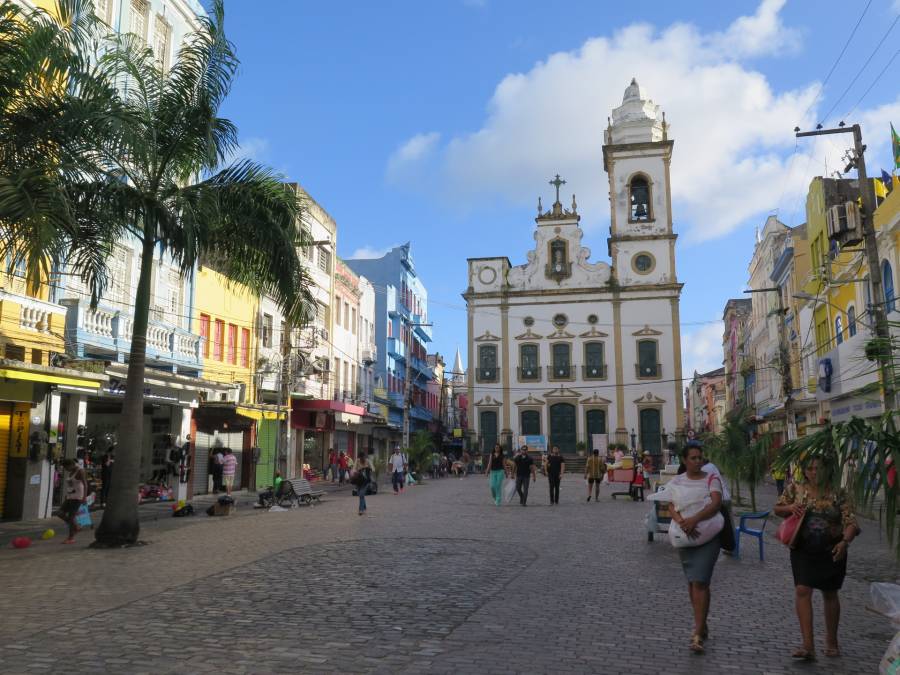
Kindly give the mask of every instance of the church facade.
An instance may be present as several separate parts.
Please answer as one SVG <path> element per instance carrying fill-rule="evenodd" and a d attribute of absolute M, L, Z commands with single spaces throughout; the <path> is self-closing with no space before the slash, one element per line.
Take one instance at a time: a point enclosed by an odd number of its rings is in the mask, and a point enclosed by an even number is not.
<path fill-rule="evenodd" d="M 468 313 L 468 419 L 480 450 L 488 452 L 494 443 L 517 444 L 526 436 L 568 454 L 619 442 L 656 455 L 684 427 L 679 319 L 679 302 L 682 286 L 677 279 L 669 177 L 673 143 L 668 137 L 665 115 L 632 80 L 619 107 L 614 109 L 604 136 L 603 161 L 609 180 L 611 218 L 608 244 L 610 263 L 590 261 L 591 251 L 581 244 L 583 234 L 574 194 L 568 207 L 561 202 L 559 176 L 550 182 L 557 198 L 547 211 L 538 200 L 534 249 L 527 253 L 527 263 L 513 266 L 506 256 L 469 259 L 466 298 Z"/>

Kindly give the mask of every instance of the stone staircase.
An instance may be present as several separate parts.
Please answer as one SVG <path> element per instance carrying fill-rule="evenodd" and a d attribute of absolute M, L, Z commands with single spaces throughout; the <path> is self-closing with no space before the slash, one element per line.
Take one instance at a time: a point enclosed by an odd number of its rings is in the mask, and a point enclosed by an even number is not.
<path fill-rule="evenodd" d="M 580 475 L 584 474 L 587 456 L 581 457 L 577 455 L 567 454 L 564 457 L 566 469 L 566 473 L 575 473 Z"/>

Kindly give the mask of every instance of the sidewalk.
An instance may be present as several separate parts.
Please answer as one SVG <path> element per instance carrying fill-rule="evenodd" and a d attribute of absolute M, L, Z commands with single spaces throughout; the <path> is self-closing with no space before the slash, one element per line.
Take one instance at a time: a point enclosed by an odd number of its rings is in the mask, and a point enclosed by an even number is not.
<path fill-rule="evenodd" d="M 173 501 L 150 502 L 138 505 L 139 519 L 142 524 L 164 521 L 168 524 L 186 524 L 196 521 L 197 515 L 206 519 L 205 510 L 222 495 L 207 494 L 196 496 L 188 502 L 194 506 L 196 516 L 183 518 L 172 518 Z M 0 546 L 7 547 L 15 537 L 24 536 L 37 540 L 47 528 L 53 528 L 58 536 L 65 534 L 66 526 L 58 517 L 50 518 L 0 522 Z M 240 490 L 233 493 L 236 508 L 247 512 L 257 503 L 258 495 L 257 491 Z M 346 491 L 349 496 L 351 487 L 349 484 L 339 485 L 328 481 L 317 481 L 313 484 L 316 489 L 324 490 L 328 494 L 334 494 Z M 95 527 L 102 519 L 103 509 L 91 509 L 91 517 Z"/>

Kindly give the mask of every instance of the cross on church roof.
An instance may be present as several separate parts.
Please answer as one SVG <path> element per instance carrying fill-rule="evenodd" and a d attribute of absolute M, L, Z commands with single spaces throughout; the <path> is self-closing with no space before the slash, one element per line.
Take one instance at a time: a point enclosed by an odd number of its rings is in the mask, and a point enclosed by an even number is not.
<path fill-rule="evenodd" d="M 560 187 L 566 183 L 566 181 L 560 178 L 559 174 L 556 174 L 555 179 L 550 181 L 548 183 L 556 187 L 556 199 L 555 203 L 560 203 L 559 193 Z"/>

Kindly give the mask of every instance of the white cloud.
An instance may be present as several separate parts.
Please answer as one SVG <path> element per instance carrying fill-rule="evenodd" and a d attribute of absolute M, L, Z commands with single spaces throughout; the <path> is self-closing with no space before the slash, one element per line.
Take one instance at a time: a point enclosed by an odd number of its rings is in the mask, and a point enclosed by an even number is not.
<path fill-rule="evenodd" d="M 686 385 L 688 380 L 692 377 L 695 371 L 701 374 L 722 367 L 723 355 L 722 343 L 724 330 L 724 323 L 720 321 L 696 327 L 692 330 L 685 330 L 682 335 L 682 367 L 683 377 L 687 379 L 681 384 Z"/>
<path fill-rule="evenodd" d="M 602 166 L 602 136 L 610 110 L 621 104 L 622 95 L 632 76 L 636 77 L 646 94 L 665 109 L 675 147 L 672 170 L 675 221 L 688 240 L 696 242 L 723 236 L 747 220 L 788 204 L 792 208 L 810 180 L 800 169 L 824 158 L 815 141 L 799 144 L 800 155 L 789 160 L 796 142 L 792 127 L 810 128 L 816 111 L 807 114 L 819 84 L 776 93 L 764 75 L 743 64 L 739 59 L 786 49 L 785 41 L 797 42 L 795 34 L 783 25 L 778 14 L 784 0 L 764 0 L 752 16 L 739 17 L 723 31 L 704 33 L 690 24 L 676 23 L 660 31 L 647 24 L 632 24 L 607 37 L 590 38 L 575 51 L 554 53 L 524 73 L 509 74 L 496 86 L 480 130 L 441 141 L 436 133 L 413 136 L 388 161 L 388 177 L 413 176 L 412 187 L 443 194 L 451 204 L 500 197 L 529 211 L 538 193 L 550 194 L 546 181 L 558 172 L 568 181 L 567 188 L 577 194 L 585 227 L 595 228 L 608 222 L 607 179 Z"/>
<path fill-rule="evenodd" d="M 264 162 L 269 155 L 270 149 L 270 143 L 267 138 L 253 136 L 242 139 L 239 145 L 226 160 L 226 164 L 236 161 L 245 160 L 251 160 L 257 162 Z"/>
<path fill-rule="evenodd" d="M 383 257 L 389 251 L 400 244 L 393 244 L 382 248 L 377 248 L 373 246 L 366 245 L 355 250 L 353 252 L 348 259 L 375 259 Z"/>
<path fill-rule="evenodd" d="M 389 158 L 387 172 L 389 181 L 397 183 L 401 182 L 409 177 L 408 170 L 412 167 L 421 163 L 429 157 L 437 147 L 441 137 L 440 132 L 418 133 L 401 145 Z"/>
<path fill-rule="evenodd" d="M 894 0 L 893 4 L 892 5 L 892 11 L 895 13 L 900 13 L 900 0 Z"/>

